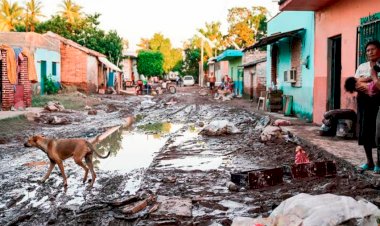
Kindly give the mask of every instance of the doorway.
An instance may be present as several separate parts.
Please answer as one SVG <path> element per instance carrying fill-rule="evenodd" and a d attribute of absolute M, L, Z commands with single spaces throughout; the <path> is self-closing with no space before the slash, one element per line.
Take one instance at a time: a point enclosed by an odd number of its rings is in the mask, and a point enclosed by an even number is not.
<path fill-rule="evenodd" d="M 40 64 L 41 74 L 40 87 L 40 91 L 41 95 L 43 95 L 45 91 L 45 79 L 47 79 L 47 65 L 46 61 L 41 61 Z"/>
<path fill-rule="evenodd" d="M 269 85 L 275 84 L 273 85 L 277 85 L 278 69 L 278 55 L 279 49 L 277 45 L 272 45 L 271 56 L 271 84 Z"/>
<path fill-rule="evenodd" d="M 328 39 L 328 92 L 327 109 L 330 110 L 336 109 L 340 109 L 341 105 L 341 48 L 341 41 L 342 39 L 340 35 Z"/>

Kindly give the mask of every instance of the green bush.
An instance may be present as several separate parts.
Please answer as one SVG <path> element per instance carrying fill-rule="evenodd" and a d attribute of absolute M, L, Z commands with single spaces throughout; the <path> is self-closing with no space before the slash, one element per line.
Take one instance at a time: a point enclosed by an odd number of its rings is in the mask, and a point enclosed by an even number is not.
<path fill-rule="evenodd" d="M 47 76 L 44 76 L 44 92 L 48 94 L 54 94 L 58 93 L 59 88 L 54 82 L 51 77 L 51 75 Z"/>

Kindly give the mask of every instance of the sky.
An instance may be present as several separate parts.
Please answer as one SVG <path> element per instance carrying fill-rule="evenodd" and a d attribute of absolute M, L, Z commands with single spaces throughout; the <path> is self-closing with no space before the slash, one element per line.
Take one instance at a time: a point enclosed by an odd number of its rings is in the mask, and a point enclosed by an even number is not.
<path fill-rule="evenodd" d="M 129 46 L 131 50 L 136 50 L 141 38 L 151 38 L 154 33 L 162 33 L 165 37 L 170 38 L 173 47 L 180 48 L 186 40 L 190 38 L 195 34 L 197 29 L 204 27 L 206 22 L 219 21 L 222 23 L 222 32 L 225 34 L 227 30 L 227 19 L 228 9 L 235 7 L 265 6 L 273 17 L 278 13 L 278 4 L 272 0 L 132 0 L 74 0 L 74 2 L 82 6 L 84 13 L 93 13 L 97 12 L 101 14 L 100 21 L 100 27 L 107 31 L 112 30 L 116 30 L 118 34 L 129 41 Z M 63 0 L 41 0 L 43 5 L 42 12 L 49 17 L 60 10 L 59 6 Z M 21 0 L 20 3 L 26 2 Z"/>

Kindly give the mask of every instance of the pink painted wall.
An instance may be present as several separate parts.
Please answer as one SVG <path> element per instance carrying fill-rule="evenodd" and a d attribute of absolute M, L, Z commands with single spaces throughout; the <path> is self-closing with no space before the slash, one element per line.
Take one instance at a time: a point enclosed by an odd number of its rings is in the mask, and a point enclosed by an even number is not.
<path fill-rule="evenodd" d="M 315 68 L 314 91 L 314 98 L 313 121 L 316 123 L 321 124 L 321 120 L 323 119 L 323 114 L 327 109 L 327 98 L 328 55 L 328 38 L 338 35 L 342 35 L 342 49 L 341 96 L 341 108 L 347 108 L 356 109 L 356 101 L 355 96 L 345 92 L 344 87 L 344 82 L 346 78 L 355 74 L 356 50 L 356 30 L 360 23 L 360 18 L 379 12 L 380 12 L 380 0 L 351 0 L 348 2 L 344 0 L 340 0 L 326 8 L 316 12 L 315 17 L 316 28 L 315 37 Z"/>

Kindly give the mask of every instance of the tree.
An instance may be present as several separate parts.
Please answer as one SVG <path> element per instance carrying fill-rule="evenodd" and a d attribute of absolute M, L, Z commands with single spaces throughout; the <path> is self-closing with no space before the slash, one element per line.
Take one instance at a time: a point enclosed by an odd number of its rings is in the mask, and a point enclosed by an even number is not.
<path fill-rule="evenodd" d="M 71 0 L 63 0 L 62 4 L 60 6 L 62 10 L 63 11 L 60 11 L 61 16 L 65 19 L 71 24 L 73 24 L 78 23 L 81 18 L 82 14 L 81 12 L 82 8 L 82 7 L 75 3 Z"/>
<path fill-rule="evenodd" d="M 197 82 L 199 75 L 199 64 L 201 57 L 201 53 L 200 49 L 196 48 L 196 49 L 191 48 L 187 48 L 184 50 L 185 54 L 185 58 L 183 64 L 183 73 L 187 75 L 191 75 L 195 77 L 194 78 Z"/>
<path fill-rule="evenodd" d="M 26 7 L 25 12 L 26 10 L 25 16 L 25 20 L 24 22 L 26 31 L 30 31 L 34 32 L 36 24 L 39 22 L 39 17 L 43 17 L 43 15 L 41 12 L 42 7 L 42 3 L 40 1 L 36 0 L 30 0 L 30 1 L 26 3 Z"/>
<path fill-rule="evenodd" d="M 163 65 L 164 61 L 162 53 L 158 51 L 145 50 L 141 50 L 138 55 L 137 64 L 137 69 L 139 74 L 143 74 L 145 76 L 149 77 L 162 75 L 163 73 Z"/>
<path fill-rule="evenodd" d="M 202 28 L 198 29 L 199 32 L 212 42 L 214 43 L 214 44 L 213 48 L 208 42 L 205 42 L 205 53 L 210 57 L 212 57 L 214 53 L 218 54 L 219 52 L 220 51 L 226 48 L 228 44 L 226 37 L 222 34 L 221 29 L 221 23 L 219 22 L 212 22 L 210 23 L 206 23 L 204 28 Z M 199 44 L 197 46 L 200 48 Z M 197 41 L 198 43 L 201 41 Z"/>
<path fill-rule="evenodd" d="M 142 49 L 148 50 L 157 51 L 161 52 L 164 58 L 164 63 L 163 68 L 165 73 L 172 71 L 175 66 L 176 66 L 178 62 L 182 60 L 182 49 L 180 49 L 172 48 L 171 42 L 169 38 L 165 38 L 162 34 L 158 33 L 155 33 L 151 39 L 146 39 L 142 38 L 139 45 Z"/>
<path fill-rule="evenodd" d="M 7 1 L 9 0 L 1 0 L 0 5 L 0 31 L 14 31 L 17 25 L 20 24 L 22 15 L 23 15 L 23 8 L 19 6 L 17 2 L 11 3 Z"/>
<path fill-rule="evenodd" d="M 237 7 L 229 9 L 228 17 L 229 27 L 229 39 L 232 44 L 236 44 L 238 47 L 243 48 L 251 45 L 255 43 L 259 38 L 263 37 L 266 33 L 266 26 L 267 22 L 268 10 L 264 7 L 259 6 L 259 7 L 254 6 L 251 10 L 247 8 L 243 7 Z"/>
<path fill-rule="evenodd" d="M 106 32 L 98 27 L 100 14 L 95 13 L 94 15 L 87 15 L 82 18 L 78 23 L 74 24 L 69 23 L 67 20 L 60 16 L 53 16 L 51 19 L 37 25 L 36 28 L 36 32 L 40 33 L 44 33 L 48 31 L 51 31 L 80 44 L 88 48 L 99 52 L 107 56 L 109 60 L 115 64 L 117 64 L 122 60 L 123 40 L 117 33 L 116 31 L 112 31 Z"/>

